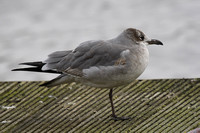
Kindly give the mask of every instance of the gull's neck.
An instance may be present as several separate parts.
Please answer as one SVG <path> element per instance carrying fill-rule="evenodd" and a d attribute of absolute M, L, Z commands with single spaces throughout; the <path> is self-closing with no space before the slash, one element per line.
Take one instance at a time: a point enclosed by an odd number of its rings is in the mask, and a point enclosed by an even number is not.
<path fill-rule="evenodd" d="M 121 33 L 121 34 L 114 38 L 109 40 L 107 40 L 113 44 L 125 45 L 129 46 L 133 44 L 134 42 L 130 39 L 128 38 L 124 32 Z"/>

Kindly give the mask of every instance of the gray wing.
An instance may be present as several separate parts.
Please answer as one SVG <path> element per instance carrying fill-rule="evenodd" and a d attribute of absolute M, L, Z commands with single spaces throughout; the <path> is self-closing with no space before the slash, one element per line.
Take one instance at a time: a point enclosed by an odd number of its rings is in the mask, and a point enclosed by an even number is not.
<path fill-rule="evenodd" d="M 83 69 L 85 69 L 89 68 L 93 66 L 107 66 L 114 65 L 116 62 L 120 57 L 120 53 L 126 49 L 127 48 L 116 45 L 111 45 L 110 43 L 103 41 L 90 41 L 86 42 L 77 47 L 74 51 L 60 51 L 49 55 L 49 58 L 43 63 L 47 63 L 46 64 L 44 67 L 44 69 L 54 69 L 60 72 L 65 72 L 79 76 L 81 76 L 80 73 Z"/>

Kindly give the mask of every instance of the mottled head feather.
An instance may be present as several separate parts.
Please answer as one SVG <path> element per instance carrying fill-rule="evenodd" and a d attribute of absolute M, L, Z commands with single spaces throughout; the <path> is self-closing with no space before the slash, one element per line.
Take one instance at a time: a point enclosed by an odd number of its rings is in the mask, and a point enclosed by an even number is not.
<path fill-rule="evenodd" d="M 137 29 L 131 28 L 129 28 L 125 30 L 127 37 L 137 43 L 138 42 L 144 41 L 145 37 L 146 38 L 145 34 L 141 31 Z"/>

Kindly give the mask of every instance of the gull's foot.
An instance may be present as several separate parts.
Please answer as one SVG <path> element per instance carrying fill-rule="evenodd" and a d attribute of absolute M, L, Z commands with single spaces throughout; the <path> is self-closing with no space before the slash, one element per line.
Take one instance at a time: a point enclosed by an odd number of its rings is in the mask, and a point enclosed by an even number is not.
<path fill-rule="evenodd" d="M 116 120 L 114 121 L 123 120 L 121 121 L 126 120 L 130 120 L 132 118 L 130 117 L 119 117 L 111 115 L 111 119 Z"/>

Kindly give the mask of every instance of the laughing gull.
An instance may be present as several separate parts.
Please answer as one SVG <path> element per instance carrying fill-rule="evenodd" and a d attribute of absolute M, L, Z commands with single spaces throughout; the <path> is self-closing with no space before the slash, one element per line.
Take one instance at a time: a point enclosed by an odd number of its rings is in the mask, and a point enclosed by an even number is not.
<path fill-rule="evenodd" d="M 128 84 L 133 81 L 143 73 L 148 64 L 149 60 L 149 53 L 146 45 L 150 45 L 154 44 L 159 45 L 164 45 L 161 41 L 154 39 L 149 39 L 142 31 L 133 28 L 129 28 L 125 30 L 119 35 L 115 38 L 108 40 L 101 40 L 87 41 L 80 44 L 75 50 L 59 51 L 53 53 L 48 56 L 47 60 L 40 62 L 29 62 L 19 64 L 21 65 L 28 65 L 33 67 L 15 69 L 12 71 L 28 71 L 39 72 L 54 73 L 61 74 L 56 78 L 41 85 L 44 86 L 51 87 L 67 83 L 76 82 L 84 84 L 89 86 L 101 88 L 106 88 L 110 89 L 109 96 L 112 109 L 112 115 L 111 115 L 114 120 L 124 120 L 130 118 L 124 117 L 117 117 L 115 113 L 112 97 L 113 88 L 119 86 Z"/>

